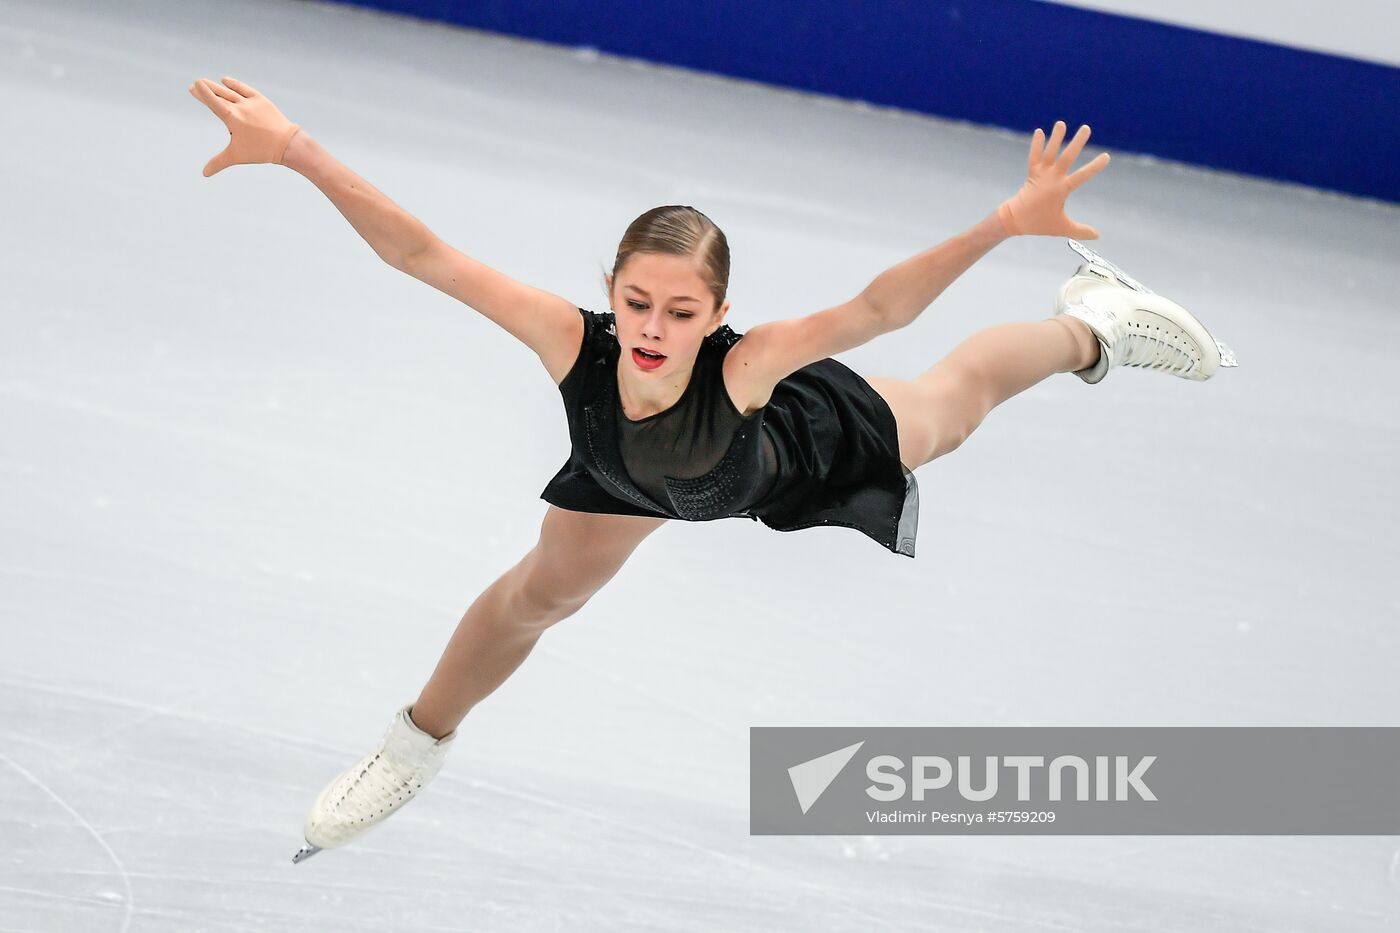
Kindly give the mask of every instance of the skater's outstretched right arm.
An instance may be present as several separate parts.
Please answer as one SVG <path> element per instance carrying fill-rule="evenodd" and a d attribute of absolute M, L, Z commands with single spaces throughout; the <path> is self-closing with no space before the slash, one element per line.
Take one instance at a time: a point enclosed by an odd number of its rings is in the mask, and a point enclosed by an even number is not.
<path fill-rule="evenodd" d="M 207 178 L 234 164 L 282 164 L 302 174 L 322 191 L 382 260 L 467 304 L 525 343 L 537 354 L 555 382 L 561 382 L 576 360 L 582 340 L 583 320 L 576 307 L 563 298 L 518 281 L 450 247 L 417 219 L 327 152 L 305 130 L 288 120 L 269 99 L 239 80 L 226 76 L 221 84 L 203 78 L 190 86 L 190 92 L 224 122 L 231 136 L 227 147 L 206 164 L 203 173 Z"/>

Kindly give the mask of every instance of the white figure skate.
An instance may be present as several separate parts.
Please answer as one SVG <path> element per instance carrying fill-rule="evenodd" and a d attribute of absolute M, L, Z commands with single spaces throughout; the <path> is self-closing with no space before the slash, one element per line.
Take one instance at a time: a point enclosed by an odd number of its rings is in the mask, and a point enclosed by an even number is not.
<path fill-rule="evenodd" d="M 337 777 L 323 789 L 306 817 L 304 829 L 306 845 L 293 856 L 293 862 L 298 863 L 324 849 L 344 845 L 396 812 L 435 777 L 442 765 L 446 753 L 457 733 L 453 732 L 439 740 L 419 729 L 409 716 L 409 705 L 399 711 L 379 747 Z"/>
<path fill-rule="evenodd" d="M 1195 316 L 1177 304 L 1151 291 L 1094 251 L 1071 238 L 1067 243 L 1086 260 L 1058 290 L 1054 311 L 1082 319 L 1097 336 L 1102 351 L 1096 364 L 1075 374 L 1089 384 L 1100 382 L 1109 369 L 1120 365 L 1155 370 L 1197 381 L 1207 380 L 1221 367 L 1238 366 L 1231 348 L 1213 337 Z"/>

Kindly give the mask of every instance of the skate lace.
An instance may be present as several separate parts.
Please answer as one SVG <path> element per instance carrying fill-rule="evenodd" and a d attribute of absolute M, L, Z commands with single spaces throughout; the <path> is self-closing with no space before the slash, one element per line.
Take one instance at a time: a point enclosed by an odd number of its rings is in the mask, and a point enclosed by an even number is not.
<path fill-rule="evenodd" d="M 1161 371 L 1175 375 L 1185 374 L 1197 365 L 1196 357 L 1180 345 L 1178 341 L 1189 340 L 1185 335 L 1170 327 L 1158 324 L 1141 324 L 1131 321 L 1120 321 L 1117 348 L 1118 363 L 1123 366 L 1144 368 Z"/>
<path fill-rule="evenodd" d="M 333 807 L 343 816 L 354 819 L 371 819 L 390 811 L 406 800 L 412 797 L 432 768 L 432 758 L 420 764 L 412 764 L 412 753 L 407 743 L 394 743 L 391 738 L 382 749 L 366 762 L 353 777 Z"/>
<path fill-rule="evenodd" d="M 406 799 L 411 798 L 416 788 L 416 773 L 396 772 L 382 756 L 377 754 L 365 764 L 352 779 L 332 808 L 342 819 L 356 822 L 373 819 L 391 811 Z"/>

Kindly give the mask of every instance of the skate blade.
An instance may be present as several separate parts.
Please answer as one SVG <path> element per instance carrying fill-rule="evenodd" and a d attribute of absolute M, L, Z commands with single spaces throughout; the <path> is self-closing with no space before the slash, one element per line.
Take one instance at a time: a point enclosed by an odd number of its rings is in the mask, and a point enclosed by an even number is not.
<path fill-rule="evenodd" d="M 299 863 L 321 851 L 321 848 L 308 844 L 300 849 L 292 858 L 294 864 Z"/>
<path fill-rule="evenodd" d="M 1073 239 L 1068 239 L 1068 245 L 1084 259 L 1102 266 L 1114 273 L 1125 286 L 1133 290 L 1149 294 L 1156 294 L 1134 279 L 1115 264 L 1105 258 L 1092 249 Z"/>
<path fill-rule="evenodd" d="M 1220 367 L 1237 367 L 1237 362 L 1233 350 L 1218 339 L 1213 338 L 1216 346 L 1220 355 Z"/>

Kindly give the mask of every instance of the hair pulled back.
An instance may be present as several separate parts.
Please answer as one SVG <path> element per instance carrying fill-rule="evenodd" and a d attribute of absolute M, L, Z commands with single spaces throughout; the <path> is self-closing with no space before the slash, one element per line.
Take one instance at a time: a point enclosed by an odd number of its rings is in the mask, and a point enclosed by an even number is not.
<path fill-rule="evenodd" d="M 657 253 L 692 257 L 696 262 L 699 273 L 715 300 L 714 310 L 718 310 L 725 300 L 730 272 L 730 254 L 725 234 L 706 215 L 691 206 L 667 205 L 650 209 L 631 222 L 620 241 L 612 271 L 613 281 L 632 256 L 641 253 Z"/>

